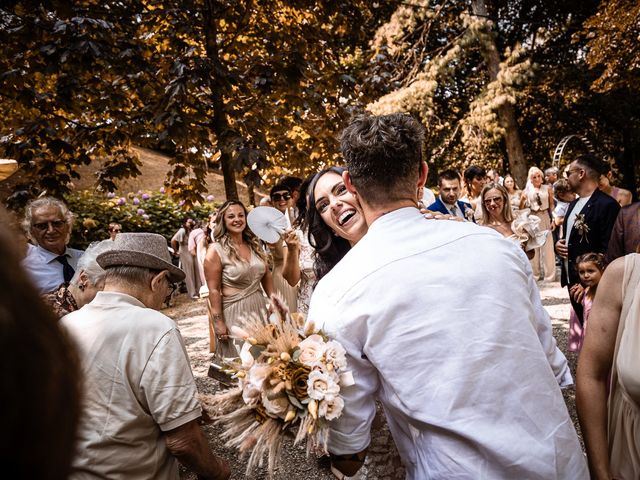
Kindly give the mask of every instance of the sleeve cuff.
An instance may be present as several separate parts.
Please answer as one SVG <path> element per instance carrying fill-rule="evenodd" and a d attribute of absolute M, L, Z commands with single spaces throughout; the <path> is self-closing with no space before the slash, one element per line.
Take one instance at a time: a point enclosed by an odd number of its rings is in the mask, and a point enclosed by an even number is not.
<path fill-rule="evenodd" d="M 185 424 L 202 416 L 202 410 L 199 405 L 196 409 L 177 418 L 164 423 L 159 425 L 160 430 L 164 432 L 177 428 Z"/>

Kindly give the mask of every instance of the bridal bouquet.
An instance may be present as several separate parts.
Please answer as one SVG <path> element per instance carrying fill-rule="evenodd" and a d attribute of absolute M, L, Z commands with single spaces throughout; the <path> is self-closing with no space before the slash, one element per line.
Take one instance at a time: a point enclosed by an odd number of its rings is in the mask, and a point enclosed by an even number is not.
<path fill-rule="evenodd" d="M 244 342 L 238 359 L 230 359 L 223 367 L 225 372 L 238 380 L 238 386 L 224 393 L 200 396 L 206 411 L 224 430 L 222 435 L 228 445 L 250 454 L 247 470 L 247 475 L 254 467 L 263 465 L 264 457 L 268 453 L 268 469 L 271 476 L 278 462 L 282 440 L 285 434 L 291 433 L 295 436 L 294 445 L 306 439 L 307 452 L 326 453 L 328 422 L 340 416 L 345 404 L 340 394 L 341 388 L 353 384 L 353 377 L 347 369 L 345 350 L 338 342 L 330 340 L 311 325 L 304 326 L 304 317 L 299 314 L 291 314 L 280 299 L 274 296 L 271 301 L 274 313 L 268 318 L 251 317 L 241 320 L 241 327 L 231 327 L 231 336 Z"/>

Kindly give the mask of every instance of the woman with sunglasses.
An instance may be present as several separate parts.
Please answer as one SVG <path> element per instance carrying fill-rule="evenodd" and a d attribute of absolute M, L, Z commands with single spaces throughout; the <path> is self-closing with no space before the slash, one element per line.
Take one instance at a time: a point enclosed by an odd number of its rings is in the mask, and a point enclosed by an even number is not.
<path fill-rule="evenodd" d="M 273 263 L 273 280 L 274 290 L 281 295 L 292 312 L 298 311 L 297 304 L 297 287 L 290 285 L 283 275 L 283 271 L 285 267 L 285 263 L 287 239 L 284 236 L 281 240 L 273 244 L 269 244 L 269 248 Z M 281 184 L 276 184 L 270 191 L 271 205 L 285 215 L 288 229 L 291 229 L 291 190 L 288 186 Z"/>
<path fill-rule="evenodd" d="M 545 231 L 550 231 L 554 228 L 551 222 L 551 213 L 554 208 L 554 198 L 551 186 L 543 184 L 544 174 L 538 167 L 530 167 L 528 174 L 528 180 L 520 201 L 520 209 L 529 208 L 532 214 L 540 218 L 540 230 Z M 554 281 L 556 276 L 555 255 L 552 235 L 549 234 L 544 244 L 540 247 L 535 249 L 534 256 L 531 260 L 534 277 L 548 282 Z"/>
<path fill-rule="evenodd" d="M 118 233 L 121 233 L 122 229 L 121 225 L 119 223 L 113 222 L 108 225 L 108 231 L 110 238 L 111 241 L 115 241 L 116 237 L 117 237 Z"/>
<path fill-rule="evenodd" d="M 208 304 L 210 315 L 210 351 L 216 351 L 220 357 L 234 357 L 238 355 L 237 347 L 229 340 L 229 330 L 242 316 L 257 315 L 264 319 L 267 314 L 265 292 L 269 297 L 273 292 L 273 281 L 268 266 L 268 260 L 258 239 L 248 227 L 246 221 L 247 210 L 241 202 L 232 200 L 224 203 L 218 211 L 214 232 L 215 242 L 208 248 L 204 262 L 204 272 L 209 292 L 208 297 Z M 216 350 L 216 340 L 220 343 Z"/>
<path fill-rule="evenodd" d="M 537 216 L 530 215 L 529 209 L 518 210 L 515 217 L 509 199 L 509 191 L 499 184 L 491 183 L 484 187 L 481 193 L 481 205 L 483 216 L 480 224 L 495 230 L 506 238 L 516 243 L 523 248 L 529 259 L 533 258 L 535 250 L 531 246 L 545 240 L 546 234 L 541 232 L 538 227 L 540 222 Z"/>

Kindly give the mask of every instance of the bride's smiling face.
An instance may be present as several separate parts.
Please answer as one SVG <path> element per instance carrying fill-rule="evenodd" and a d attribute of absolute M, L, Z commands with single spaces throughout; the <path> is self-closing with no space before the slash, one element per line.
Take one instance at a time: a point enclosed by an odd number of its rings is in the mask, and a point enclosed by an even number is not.
<path fill-rule="evenodd" d="M 341 176 L 334 172 L 328 172 L 317 180 L 314 190 L 315 204 L 316 209 L 327 226 L 339 236 L 345 239 L 352 245 L 359 241 L 367 231 L 367 226 L 360 206 L 357 200 L 346 188 Z"/>

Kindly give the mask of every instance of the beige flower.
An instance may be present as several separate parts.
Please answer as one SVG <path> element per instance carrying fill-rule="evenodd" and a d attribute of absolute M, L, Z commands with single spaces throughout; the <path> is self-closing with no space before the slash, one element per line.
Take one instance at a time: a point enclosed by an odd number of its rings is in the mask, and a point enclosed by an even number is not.
<path fill-rule="evenodd" d="M 246 378 L 240 380 L 240 384 L 242 391 L 242 397 L 246 405 L 256 405 L 260 400 L 264 385 L 270 371 L 270 366 L 262 365 L 257 364 L 250 368 L 247 372 Z"/>
<path fill-rule="evenodd" d="M 346 368 L 347 364 L 346 359 L 346 352 L 342 345 L 337 342 L 332 340 L 326 343 L 326 348 L 324 353 L 326 362 L 332 364 L 335 369 L 342 369 Z"/>
<path fill-rule="evenodd" d="M 321 400 L 331 398 L 338 395 L 340 389 L 336 381 L 336 376 L 334 373 L 324 372 L 320 370 L 314 370 L 309 374 L 307 383 L 308 387 L 307 391 L 310 398 L 317 400 Z"/>
<path fill-rule="evenodd" d="M 280 418 L 284 419 L 287 413 L 290 404 L 286 395 L 279 395 L 274 398 L 270 399 L 266 391 L 262 392 L 262 396 L 261 400 L 267 414 L 275 418 Z"/>
<path fill-rule="evenodd" d="M 326 344 L 321 336 L 317 334 L 313 334 L 304 340 L 299 344 L 300 354 L 298 360 L 302 363 L 308 366 L 314 366 L 321 360 L 325 352 Z"/>
<path fill-rule="evenodd" d="M 344 405 L 344 401 L 341 396 L 335 396 L 334 398 L 322 400 L 319 405 L 319 411 L 318 409 L 319 416 L 324 418 L 329 421 L 333 420 L 339 417 L 343 411 Z"/>

